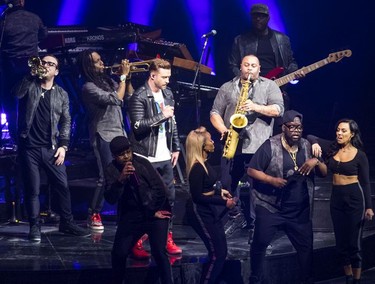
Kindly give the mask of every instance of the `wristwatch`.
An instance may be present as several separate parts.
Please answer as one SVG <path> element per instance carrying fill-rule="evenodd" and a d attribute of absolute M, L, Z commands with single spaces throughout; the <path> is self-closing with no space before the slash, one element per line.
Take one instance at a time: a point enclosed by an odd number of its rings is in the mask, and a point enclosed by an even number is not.
<path fill-rule="evenodd" d="M 127 76 L 123 74 L 120 76 L 120 81 L 123 82 L 127 81 L 126 80 L 126 78 Z"/>

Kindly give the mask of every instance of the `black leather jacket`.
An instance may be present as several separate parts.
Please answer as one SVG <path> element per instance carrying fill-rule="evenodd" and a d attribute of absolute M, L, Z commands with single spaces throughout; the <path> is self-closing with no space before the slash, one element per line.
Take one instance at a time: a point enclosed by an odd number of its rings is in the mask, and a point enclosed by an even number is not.
<path fill-rule="evenodd" d="M 242 58 L 247 55 L 256 55 L 258 46 L 258 37 L 253 31 L 249 31 L 251 32 L 236 37 L 232 46 L 232 49 L 228 59 L 229 63 L 230 70 L 235 77 L 241 74 L 239 69 L 241 62 Z M 282 33 L 275 30 L 270 29 L 268 30 L 274 34 L 270 39 L 273 51 L 275 55 L 276 63 L 277 67 L 284 67 L 284 74 L 288 74 L 297 70 L 298 66 L 294 58 L 289 37 Z"/>
<path fill-rule="evenodd" d="M 162 112 L 158 113 L 153 94 L 147 82 L 142 86 L 130 97 L 128 110 L 132 132 L 130 138 L 133 151 L 147 157 L 148 156 L 154 157 L 156 153 L 157 144 L 159 129 L 159 125 L 166 122 L 166 128 L 167 144 L 170 151 L 175 152 L 180 151 L 180 145 L 176 123 L 175 119 L 166 119 Z M 173 92 L 168 88 L 163 91 L 165 105 L 169 105 L 174 106 Z"/>
<path fill-rule="evenodd" d="M 54 85 L 50 93 L 51 97 L 51 145 L 53 149 L 62 146 L 69 146 L 70 135 L 71 117 L 69 111 L 69 98 L 67 92 L 58 85 Z M 26 138 L 29 133 L 41 95 L 42 91 L 41 85 L 37 78 L 29 76 L 26 76 L 14 90 L 15 94 L 19 101 L 18 106 L 18 133 L 20 138 Z"/>

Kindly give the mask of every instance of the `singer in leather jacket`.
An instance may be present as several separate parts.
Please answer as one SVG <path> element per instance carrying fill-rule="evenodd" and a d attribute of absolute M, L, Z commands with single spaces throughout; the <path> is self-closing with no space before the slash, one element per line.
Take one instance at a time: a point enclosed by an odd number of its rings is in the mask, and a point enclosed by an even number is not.
<path fill-rule="evenodd" d="M 172 91 L 167 87 L 171 73 L 171 66 L 169 62 L 165 60 L 157 58 L 152 61 L 149 68 L 149 77 L 145 84 L 136 90 L 129 100 L 128 110 L 132 131 L 130 140 L 133 146 L 134 152 L 143 156 L 149 160 L 154 168 L 158 171 L 167 187 L 167 197 L 172 210 L 174 205 L 175 195 L 173 167 L 177 165 L 180 150 L 180 146 L 176 122 L 174 116 L 174 101 Z M 183 251 L 173 241 L 171 229 L 172 229 L 172 220 L 169 229 L 167 248 L 169 254 L 178 254 Z"/>
<path fill-rule="evenodd" d="M 134 151 L 145 156 L 155 156 L 159 130 L 159 125 L 166 122 L 167 146 L 171 152 L 175 152 L 180 151 L 180 146 L 177 128 L 174 119 L 166 119 L 162 113 L 159 113 L 156 107 L 154 97 L 148 84 L 146 82 L 143 86 L 136 90 L 136 91 L 131 98 L 131 107 L 129 107 L 129 116 L 131 121 L 133 134 L 131 137 Z M 174 106 L 173 93 L 168 87 L 163 92 L 164 100 L 166 105 Z"/>

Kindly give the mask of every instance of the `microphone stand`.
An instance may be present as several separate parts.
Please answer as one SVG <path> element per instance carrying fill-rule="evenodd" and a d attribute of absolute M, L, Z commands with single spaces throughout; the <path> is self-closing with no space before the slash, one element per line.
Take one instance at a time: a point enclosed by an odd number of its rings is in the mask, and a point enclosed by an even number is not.
<path fill-rule="evenodd" d="M 206 48 L 207 47 L 208 37 L 205 37 L 205 42 L 204 42 L 202 50 L 198 64 L 196 66 L 194 79 L 192 84 L 192 88 L 194 92 L 195 97 L 196 115 L 196 119 L 197 127 L 201 126 L 200 125 L 200 110 L 201 106 L 200 93 L 200 80 L 201 68 L 203 56 Z M 198 76 L 199 76 L 198 85 L 197 90 L 195 87 Z"/>

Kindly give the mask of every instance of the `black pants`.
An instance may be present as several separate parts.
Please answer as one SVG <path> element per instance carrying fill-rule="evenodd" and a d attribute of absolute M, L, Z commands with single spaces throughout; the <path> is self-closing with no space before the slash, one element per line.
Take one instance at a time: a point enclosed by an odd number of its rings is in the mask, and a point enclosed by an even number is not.
<path fill-rule="evenodd" d="M 153 218 L 149 220 L 143 220 L 141 218 L 130 216 L 123 216 L 119 222 L 114 241 L 112 252 L 112 259 L 113 279 L 112 283 L 122 283 L 126 272 L 126 264 L 127 258 L 130 253 L 132 248 L 141 236 L 146 233 L 148 234 L 151 249 L 151 253 L 158 267 L 161 283 L 169 284 L 173 283 L 171 268 L 166 250 L 166 246 L 168 230 L 168 219 L 161 219 Z"/>
<path fill-rule="evenodd" d="M 200 237 L 204 243 L 208 251 L 208 255 L 209 259 L 207 264 L 203 268 L 200 283 L 210 284 L 211 283 L 216 283 L 219 277 L 224 265 L 227 254 L 227 243 L 223 225 L 221 221 L 213 217 L 209 209 L 209 208 L 194 204 L 190 200 L 187 208 L 187 212 L 189 223 Z"/>
<path fill-rule="evenodd" d="M 97 186 L 94 192 L 94 194 L 90 203 L 89 214 L 96 213 L 100 213 L 103 207 L 104 201 L 104 193 L 105 185 L 104 176 L 104 172 L 108 164 L 112 162 L 112 156 L 109 145 L 110 145 L 110 142 L 107 142 L 101 138 L 99 134 L 96 134 L 94 146 L 94 152 L 96 157 L 99 170 L 99 179 L 102 180 Z"/>
<path fill-rule="evenodd" d="M 267 247 L 271 242 L 274 236 L 279 229 L 283 229 L 296 250 L 299 264 L 301 281 L 309 281 L 312 277 L 312 273 L 313 239 L 312 224 L 311 220 L 306 220 L 303 222 L 296 219 L 292 219 L 286 218 L 279 213 L 272 213 L 262 206 L 256 206 L 256 216 L 254 237 L 250 252 L 251 272 L 250 283 L 260 283 L 263 277 L 263 266 Z M 308 207 L 304 210 L 310 210 Z M 253 281 L 255 279 L 258 281 Z"/>
<path fill-rule="evenodd" d="M 365 208 L 362 187 L 357 183 L 353 184 L 338 186 L 333 185 L 330 207 L 336 241 L 336 247 L 343 266 L 351 264 L 353 268 L 361 268 L 362 261 L 361 250 L 361 241 Z"/>
<path fill-rule="evenodd" d="M 39 222 L 40 206 L 39 196 L 40 192 L 40 169 L 44 169 L 51 187 L 58 199 L 59 212 L 62 222 L 69 222 L 73 220 L 73 217 L 71 211 L 71 199 L 69 190 L 65 165 L 56 166 L 55 163 L 56 158 L 54 157 L 56 150 L 40 147 L 42 148 L 33 148 L 27 149 L 21 146 L 19 152 L 19 159 L 21 163 L 22 176 L 24 180 L 25 196 L 25 202 L 30 224 L 32 225 Z"/>
<path fill-rule="evenodd" d="M 168 161 L 157 162 L 153 162 L 152 165 L 154 168 L 159 173 L 167 188 L 167 192 L 166 193 L 168 201 L 171 207 L 172 215 L 173 215 L 173 210 L 175 199 L 175 193 L 174 180 L 173 167 L 170 160 L 166 160 Z M 173 216 L 169 220 L 169 230 L 172 230 L 173 222 Z"/>

